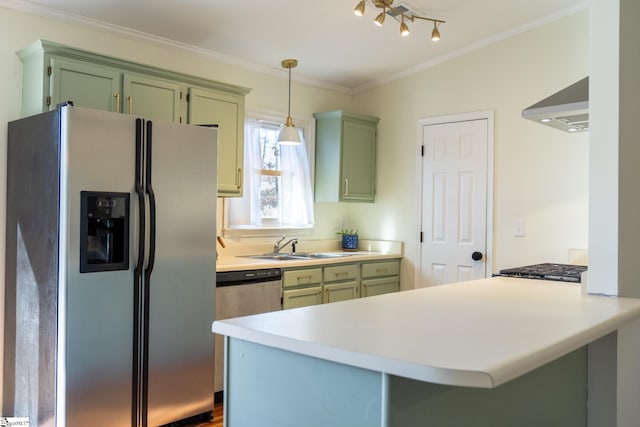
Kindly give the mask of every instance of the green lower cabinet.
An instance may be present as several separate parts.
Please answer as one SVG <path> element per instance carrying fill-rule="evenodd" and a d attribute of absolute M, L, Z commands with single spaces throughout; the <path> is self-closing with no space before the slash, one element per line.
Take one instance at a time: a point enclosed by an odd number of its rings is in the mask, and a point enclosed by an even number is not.
<path fill-rule="evenodd" d="M 359 284 L 358 280 L 348 281 L 348 282 L 332 284 L 327 284 L 323 285 L 324 292 L 323 299 L 323 303 L 328 303 L 354 299 L 359 297 Z"/>
<path fill-rule="evenodd" d="M 363 263 L 361 269 L 361 297 L 365 297 L 379 295 L 387 293 L 399 291 L 400 260 L 393 260 L 391 261 L 384 261 Z"/>
<path fill-rule="evenodd" d="M 342 264 L 327 266 L 323 267 L 323 303 L 328 303 L 353 299 L 359 297 L 359 289 L 360 265 L 356 263 L 350 264 Z"/>
<path fill-rule="evenodd" d="M 298 308 L 322 303 L 322 268 L 304 268 L 292 270 L 283 270 L 282 283 L 283 290 L 282 303 L 283 309 Z"/>
<path fill-rule="evenodd" d="M 399 291 L 399 278 L 396 276 L 392 277 L 375 279 L 361 280 L 361 296 L 366 297 L 384 294 Z"/>
<path fill-rule="evenodd" d="M 332 264 L 318 267 L 283 270 L 283 289 L 282 300 L 284 309 L 336 302 L 399 291 L 399 281 L 400 259 L 360 263 L 350 263 Z"/>
<path fill-rule="evenodd" d="M 322 302 L 322 286 L 312 286 L 307 288 L 283 290 L 283 309 L 289 309 L 321 304 Z"/>

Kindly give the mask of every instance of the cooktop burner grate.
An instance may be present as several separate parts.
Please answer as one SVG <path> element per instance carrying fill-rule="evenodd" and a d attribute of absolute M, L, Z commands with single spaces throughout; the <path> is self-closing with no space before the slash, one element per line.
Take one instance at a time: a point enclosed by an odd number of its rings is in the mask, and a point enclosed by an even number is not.
<path fill-rule="evenodd" d="M 581 283 L 581 273 L 587 270 L 587 266 L 549 263 L 538 264 L 501 270 L 498 275 L 501 276 L 526 278 L 544 280 L 551 280 Z"/>

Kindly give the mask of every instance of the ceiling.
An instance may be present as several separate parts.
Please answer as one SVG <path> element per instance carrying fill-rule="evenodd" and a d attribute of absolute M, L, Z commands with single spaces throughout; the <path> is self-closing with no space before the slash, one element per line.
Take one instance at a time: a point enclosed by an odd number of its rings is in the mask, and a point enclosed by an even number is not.
<path fill-rule="evenodd" d="M 133 32 L 203 50 L 219 59 L 250 67 L 282 70 L 280 63 L 284 58 L 297 58 L 299 63 L 292 73 L 309 81 L 347 91 L 353 91 L 402 76 L 470 50 L 493 42 L 586 8 L 587 0 L 423 0 L 395 1 L 394 6 L 402 5 L 422 15 L 446 21 L 440 25 L 441 40 L 435 43 L 430 40 L 433 24 L 428 21 L 407 22 L 412 32 L 407 38 L 399 35 L 400 24 L 388 16 L 382 29 L 372 23 L 378 11 L 368 0 L 364 17 L 358 17 L 352 14 L 358 0 L 48 0 L 0 0 L 0 5 L 65 20 L 82 21 L 119 31 Z"/>

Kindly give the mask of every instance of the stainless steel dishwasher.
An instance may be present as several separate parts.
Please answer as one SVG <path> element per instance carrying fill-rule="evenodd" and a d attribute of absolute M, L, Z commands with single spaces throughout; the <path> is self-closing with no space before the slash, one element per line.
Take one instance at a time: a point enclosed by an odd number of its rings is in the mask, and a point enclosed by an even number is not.
<path fill-rule="evenodd" d="M 249 315 L 281 310 L 281 271 L 278 267 L 268 269 L 221 272 L 216 272 L 216 312 L 215 319 L 218 320 Z M 217 403 L 222 400 L 224 359 L 224 337 L 215 333 L 214 380 L 215 399 Z"/>

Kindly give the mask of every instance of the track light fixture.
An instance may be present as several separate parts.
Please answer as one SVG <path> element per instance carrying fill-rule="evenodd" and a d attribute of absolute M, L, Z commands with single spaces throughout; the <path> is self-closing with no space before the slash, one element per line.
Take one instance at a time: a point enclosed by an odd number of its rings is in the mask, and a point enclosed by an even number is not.
<path fill-rule="evenodd" d="M 366 2 L 369 1 L 377 8 L 383 10 L 375 17 L 374 22 L 376 25 L 381 27 L 384 23 L 385 17 L 388 14 L 401 22 L 400 29 L 401 36 L 406 37 L 411 33 L 405 20 L 413 22 L 416 20 L 423 20 L 433 22 L 434 26 L 431 34 L 431 38 L 433 42 L 440 40 L 440 34 L 438 26 L 446 21 L 417 15 L 403 6 L 393 7 L 393 0 L 360 0 L 357 4 L 354 10 L 354 14 L 358 16 L 364 16 Z"/>

